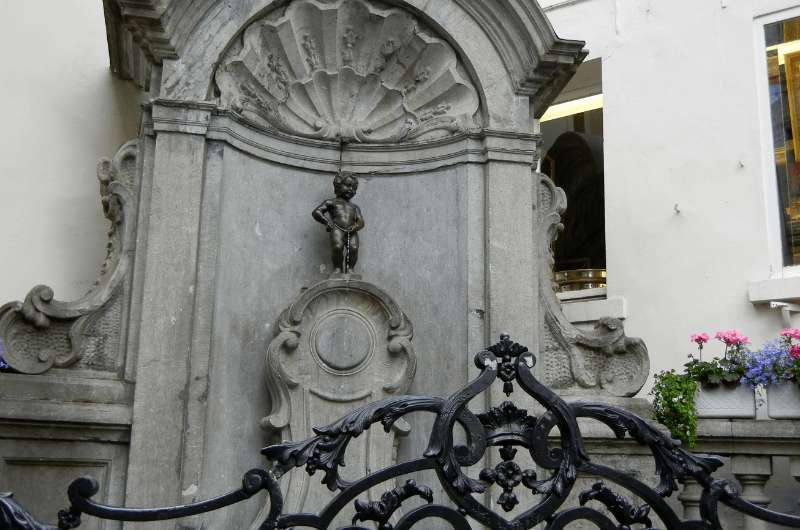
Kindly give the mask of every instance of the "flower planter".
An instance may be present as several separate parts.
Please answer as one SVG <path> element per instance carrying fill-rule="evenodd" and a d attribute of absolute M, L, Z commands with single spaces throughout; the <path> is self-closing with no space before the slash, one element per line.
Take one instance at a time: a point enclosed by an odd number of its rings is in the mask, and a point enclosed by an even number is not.
<path fill-rule="evenodd" d="M 698 418 L 755 418 L 755 394 L 753 389 L 746 385 L 737 384 L 733 385 L 722 384 L 715 386 L 700 386 L 695 396 L 695 403 Z"/>
<path fill-rule="evenodd" d="M 800 419 L 800 386 L 795 382 L 788 382 L 776 385 L 767 385 L 767 393 L 768 415 L 774 419 Z"/>

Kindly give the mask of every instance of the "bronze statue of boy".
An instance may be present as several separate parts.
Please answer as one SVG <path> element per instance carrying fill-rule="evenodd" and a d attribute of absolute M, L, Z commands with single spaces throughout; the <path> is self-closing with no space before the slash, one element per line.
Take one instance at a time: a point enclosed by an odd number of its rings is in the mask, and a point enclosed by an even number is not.
<path fill-rule="evenodd" d="M 355 265 L 358 258 L 359 242 L 358 231 L 364 228 L 365 224 L 359 207 L 350 201 L 355 195 L 358 187 L 358 179 L 354 174 L 340 171 L 335 177 L 333 184 L 336 197 L 326 200 L 317 207 L 312 213 L 313 218 L 321 224 L 325 224 L 330 235 L 333 265 L 336 273 L 348 273 Z"/>

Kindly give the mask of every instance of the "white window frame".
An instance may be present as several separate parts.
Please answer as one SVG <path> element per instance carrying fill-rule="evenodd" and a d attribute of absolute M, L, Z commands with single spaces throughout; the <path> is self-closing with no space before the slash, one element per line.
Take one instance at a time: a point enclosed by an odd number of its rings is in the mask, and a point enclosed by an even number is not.
<path fill-rule="evenodd" d="M 794 277 L 800 277 L 800 265 L 784 266 L 783 259 L 783 246 L 780 209 L 780 203 L 774 154 L 774 141 L 772 133 L 772 121 L 769 94 L 768 71 L 765 51 L 766 47 L 765 26 L 780 21 L 800 16 L 800 6 L 789 7 L 757 13 L 754 19 L 754 52 L 756 64 L 756 90 L 758 102 L 759 134 L 762 155 L 761 157 L 768 247 L 770 267 L 770 279 L 776 279 Z M 788 2 L 763 2 L 767 4 L 786 3 Z M 764 8 L 769 6 L 758 6 Z"/>

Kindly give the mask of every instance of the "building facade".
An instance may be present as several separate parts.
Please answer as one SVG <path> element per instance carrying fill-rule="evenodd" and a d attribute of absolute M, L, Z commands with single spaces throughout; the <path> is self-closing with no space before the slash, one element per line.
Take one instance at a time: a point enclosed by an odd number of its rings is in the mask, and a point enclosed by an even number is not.
<path fill-rule="evenodd" d="M 90 384 L 64 373 L 63 407 L 49 408 L 47 391 L 18 378 L 4 390 L 25 420 L 100 425 L 97 435 L 61 427 L 53 441 L 30 425 L 7 422 L 4 440 L 40 440 L 29 449 L 66 462 L 75 443 L 74 468 L 101 468 L 106 475 L 105 498 L 150 506 L 207 497 L 235 479 L 225 473 L 258 463 L 254 449 L 294 427 L 275 402 L 310 403 L 264 384 L 264 354 L 285 347 L 270 342 L 297 323 L 282 312 L 331 274 L 324 235 L 310 218 L 311 208 L 330 195 L 328 177 L 343 167 L 364 175 L 359 203 L 368 217 L 359 270 L 393 298 L 414 324 L 419 373 L 381 390 L 444 394 L 462 385 L 473 372 L 462 356 L 506 330 L 542 351 L 541 375 L 570 394 L 628 400 L 642 387 L 648 374 L 683 364 L 692 332 L 739 328 L 757 345 L 791 323 L 800 288 L 792 243 L 792 137 L 775 113 L 795 107 L 787 84 L 791 78 L 792 19 L 800 15 L 796 2 L 712 0 L 704 3 L 602 0 L 527 2 L 509 2 L 542 26 L 500 31 L 482 2 L 349 2 L 377 17 L 423 17 L 411 32 L 438 53 L 434 66 L 448 72 L 447 102 L 413 109 L 410 128 L 389 111 L 369 126 L 329 132 L 294 107 L 284 115 L 252 95 L 259 88 L 242 82 L 241 67 L 268 80 L 266 90 L 286 94 L 300 68 L 316 72 L 328 58 L 318 50 L 326 26 L 312 13 L 345 3 L 296 0 L 287 3 L 253 2 L 158 14 L 176 26 L 149 27 L 152 17 L 126 2 L 60 4 L 60 17 L 43 17 L 34 6 L 5 4 L 0 8 L 19 28 L 2 36 L 13 44 L 31 31 L 47 31 L 35 69 L 8 47 L 13 105 L 2 160 L 4 274 L 0 280 L 2 300 L 23 299 L 31 286 L 47 282 L 60 300 L 79 300 L 87 289 L 94 295 L 58 318 L 82 318 L 93 312 L 92 303 L 125 301 L 111 317 L 134 323 L 118 338 L 128 355 L 114 359 L 103 340 L 89 341 L 81 369 L 92 375 Z M 550 297 L 549 240 L 562 195 L 530 169 L 539 168 L 567 192 L 565 231 L 555 244 L 556 271 L 593 270 L 591 281 L 563 282 L 558 298 Z M 295 35 L 300 56 L 284 50 L 285 66 L 252 44 L 259 26 L 270 36 L 296 17 L 307 25 Z M 368 36 L 344 32 L 336 72 L 344 78 Z M 420 69 L 398 90 L 405 109 L 431 73 Z M 306 424 L 333 413 L 336 394 L 316 389 L 324 405 L 302 418 Z M 384 76 L 398 50 L 388 38 L 383 52 L 370 75 Z M 217 514 L 211 524 L 240 526 L 256 514 Z M 114 266 L 137 253 L 126 284 L 113 276 Z M 425 445 L 424 422 L 400 450 L 412 452 Z M 40 329 L 51 323 L 21 305 L 11 308 Z M 98 400 L 88 419 L 75 396 L 83 392 Z M 95 161 L 136 136 L 98 169 L 100 183 L 94 183 Z M 47 93 L 64 84 L 64 104 L 52 108 Z M 36 289 L 32 307 L 48 306 L 53 294 Z M 643 339 L 648 351 L 603 317 L 623 320 L 626 334 Z M 587 56 L 580 42 L 555 38 L 540 14 L 545 13 L 559 37 L 586 40 Z M 622 353 L 619 367 L 608 364 L 598 351 Z M 135 238 L 127 237 L 131 211 L 139 222 Z M 337 137 L 360 138 L 354 148 L 330 141 Z M 600 321 L 599 347 L 585 331 Z M 263 60 L 261 72 L 248 65 L 250 52 Z M 143 192 L 133 203 L 125 200 L 125 187 Z M 410 344 L 385 346 L 413 357 Z M 31 374 L 50 359 L 33 355 Z M 22 451 L 17 470 L 36 460 Z M 165 71 L 146 62 L 154 57 L 166 62 Z M 407 147 L 416 134 L 429 144 Z M 436 374 L 446 368 L 453 377 L 443 382 Z M 89 20 L 91 31 L 71 34 Z M 361 301 L 348 314 L 372 307 Z M 562 367 L 579 357 L 586 365 Z"/>

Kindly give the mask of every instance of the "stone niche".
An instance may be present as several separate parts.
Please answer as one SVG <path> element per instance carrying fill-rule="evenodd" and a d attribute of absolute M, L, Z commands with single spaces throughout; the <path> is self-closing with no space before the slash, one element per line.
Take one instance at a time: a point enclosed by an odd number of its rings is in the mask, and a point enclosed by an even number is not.
<path fill-rule="evenodd" d="M 7 361 L 20 373 L 0 375 L 0 429 L 2 466 L 38 458 L 31 438 L 83 449 L 79 467 L 106 466 L 106 502 L 134 506 L 170 505 L 207 498 L 236 487 L 243 471 L 264 464 L 258 450 L 285 431 L 295 418 L 290 436 L 307 436 L 314 422 L 333 422 L 341 407 L 301 410 L 307 403 L 288 389 L 284 401 L 268 353 L 288 323 L 280 315 L 331 275 L 327 237 L 309 213 L 330 194 L 331 177 L 339 168 L 359 174 L 358 202 L 366 220 L 356 272 L 412 323 L 416 374 L 406 361 L 386 357 L 402 384 L 387 384 L 346 404 L 351 408 L 386 391 L 447 396 L 472 376 L 471 354 L 494 342 L 502 331 L 540 350 L 539 377 L 565 394 L 617 397 L 634 396 L 648 375 L 647 351 L 641 341 L 625 337 L 620 321 L 604 319 L 593 333 L 575 329 L 564 318 L 552 288 L 551 242 L 557 236 L 566 196 L 537 171 L 538 119 L 584 58 L 583 42 L 559 39 L 534 0 L 241 0 L 104 0 L 113 71 L 148 91 L 139 137 L 101 165 L 101 197 L 111 226 L 108 258 L 95 289 L 79 302 L 60 302 L 46 286 L 35 287 L 25 301 L 0 308 L 0 337 Z M 337 308 L 327 320 L 305 330 L 309 355 L 285 358 L 305 378 L 314 371 L 314 381 L 347 375 L 368 360 L 343 358 L 326 347 L 369 343 L 368 355 L 387 355 L 386 336 L 371 335 L 381 314 L 342 317 Z M 179 523 L 182 528 L 247 528 L 258 517 L 259 501 Z M 426 445 L 430 418 L 418 417 L 395 441 L 400 459 L 420 454 Z M 297 387 L 330 391 L 299 378 Z M 30 491 L 28 485 L 0 483 L 3 488 Z M 174 528 L 172 522 L 146 528 Z"/>

